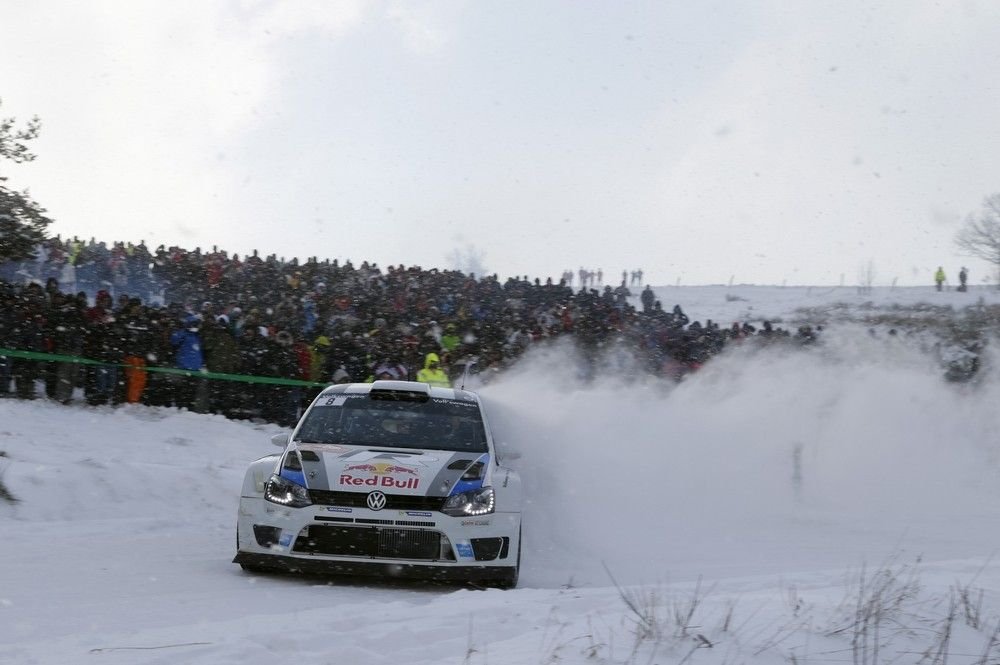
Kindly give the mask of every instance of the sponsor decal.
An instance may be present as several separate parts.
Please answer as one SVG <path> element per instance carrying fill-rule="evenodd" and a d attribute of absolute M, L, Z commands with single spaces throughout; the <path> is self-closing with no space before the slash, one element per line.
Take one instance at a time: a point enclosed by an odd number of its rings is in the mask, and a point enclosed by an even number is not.
<path fill-rule="evenodd" d="M 418 489 L 420 481 L 418 472 L 414 469 L 390 462 L 371 462 L 349 465 L 345 467 L 339 478 L 340 485 L 379 487 L 393 489 Z M 361 474 L 372 474 L 367 476 Z"/>
<path fill-rule="evenodd" d="M 418 517 L 434 517 L 432 512 L 419 511 L 400 511 L 402 515 L 405 512 L 405 516 Z"/>
<path fill-rule="evenodd" d="M 292 533 L 286 532 L 281 535 L 279 541 L 279 545 L 284 548 L 286 548 L 290 546 L 292 542 Z"/>
<path fill-rule="evenodd" d="M 459 541 L 461 542 L 456 542 L 455 547 L 459 558 L 468 559 L 474 558 L 474 552 L 471 544 L 467 541 Z"/>
<path fill-rule="evenodd" d="M 340 485 L 378 487 L 392 489 L 418 489 L 420 483 L 419 478 L 398 478 L 391 476 L 380 476 L 360 477 L 346 473 L 342 473 L 339 478 Z"/>
<path fill-rule="evenodd" d="M 487 526 L 491 524 L 490 520 L 463 520 L 461 523 L 462 526 Z"/>
<path fill-rule="evenodd" d="M 326 511 L 331 512 L 349 513 L 353 512 L 352 508 L 347 507 L 327 506 L 325 509 Z"/>
<path fill-rule="evenodd" d="M 383 475 L 403 473 L 415 476 L 419 474 L 414 469 L 389 462 L 366 462 L 368 463 L 350 465 L 345 467 L 343 472 L 356 471 L 362 471 L 378 475 Z"/>
<path fill-rule="evenodd" d="M 431 402 L 442 404 L 446 404 L 456 406 L 472 407 L 476 407 L 475 403 L 471 401 L 461 400 L 452 400 L 440 398 L 433 398 Z"/>
<path fill-rule="evenodd" d="M 267 504 L 264 508 L 265 512 L 270 515 L 287 518 L 291 516 L 291 515 L 288 509 L 279 507 L 271 504 Z"/>

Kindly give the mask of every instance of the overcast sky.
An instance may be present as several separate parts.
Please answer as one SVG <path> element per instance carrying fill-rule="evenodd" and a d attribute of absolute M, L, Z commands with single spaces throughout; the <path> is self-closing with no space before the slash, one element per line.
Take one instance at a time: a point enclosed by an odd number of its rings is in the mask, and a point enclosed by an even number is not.
<path fill-rule="evenodd" d="M 974 284 L 987 275 L 987 264 L 958 255 L 952 239 L 961 221 L 1000 187 L 1000 3 L 989 0 L 674 2 L 491 1 L 415 2 L 188 2 L 0 0 L 0 91 L 2 116 L 40 116 L 44 126 L 33 165 L 1 167 L 16 188 L 27 187 L 56 220 L 51 231 L 65 235 L 228 249 L 432 267 L 477 267 L 505 275 L 558 276 L 563 269 L 602 268 L 607 279 L 640 267 L 652 283 L 857 284 L 862 266 L 874 265 L 877 284 L 926 284 L 941 263 L 953 282 L 962 263 L 970 267 Z"/>

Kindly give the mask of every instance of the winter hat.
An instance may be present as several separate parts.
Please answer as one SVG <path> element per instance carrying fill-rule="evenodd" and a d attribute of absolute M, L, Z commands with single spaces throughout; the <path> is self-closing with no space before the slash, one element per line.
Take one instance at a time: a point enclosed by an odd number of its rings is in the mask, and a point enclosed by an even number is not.
<path fill-rule="evenodd" d="M 276 336 L 276 340 L 280 345 L 285 346 L 289 346 L 293 343 L 293 339 L 290 333 L 285 330 L 280 330 Z"/>

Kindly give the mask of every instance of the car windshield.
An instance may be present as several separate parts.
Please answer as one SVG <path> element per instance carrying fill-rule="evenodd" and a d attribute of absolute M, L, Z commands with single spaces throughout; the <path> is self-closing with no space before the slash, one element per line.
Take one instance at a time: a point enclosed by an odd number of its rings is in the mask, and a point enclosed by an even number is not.
<path fill-rule="evenodd" d="M 341 395 L 321 397 L 311 409 L 294 437 L 296 441 L 315 443 L 480 452 L 487 451 L 486 434 L 479 407 L 474 403 L 460 400 L 432 399 L 423 401 L 372 399 L 367 395 Z"/>

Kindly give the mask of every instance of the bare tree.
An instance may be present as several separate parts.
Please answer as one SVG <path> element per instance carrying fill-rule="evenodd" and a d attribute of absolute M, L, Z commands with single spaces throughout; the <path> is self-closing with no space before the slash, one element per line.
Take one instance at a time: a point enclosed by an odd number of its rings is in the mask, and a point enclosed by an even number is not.
<path fill-rule="evenodd" d="M 997 269 L 998 281 L 1000 283 L 1000 193 L 995 193 L 984 200 L 982 211 L 977 214 L 970 214 L 965 220 L 964 224 L 957 234 L 955 240 L 956 244 L 961 251 L 971 256 L 982 259 L 992 264 Z"/>

